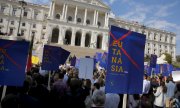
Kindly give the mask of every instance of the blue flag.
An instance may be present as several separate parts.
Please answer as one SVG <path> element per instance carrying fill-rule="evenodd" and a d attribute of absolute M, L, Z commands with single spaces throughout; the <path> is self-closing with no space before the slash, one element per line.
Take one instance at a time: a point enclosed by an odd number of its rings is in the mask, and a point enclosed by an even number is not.
<path fill-rule="evenodd" d="M 157 64 L 156 63 L 155 74 L 160 74 L 160 66 L 161 65 Z"/>
<path fill-rule="evenodd" d="M 173 69 L 173 65 L 171 64 L 167 64 L 167 66 L 169 74 L 172 74 Z"/>
<path fill-rule="evenodd" d="M 74 56 L 71 60 L 71 66 L 75 66 L 76 62 L 76 56 Z"/>
<path fill-rule="evenodd" d="M 150 65 L 150 67 L 155 68 L 156 68 L 157 56 L 158 55 L 151 54 Z"/>
<path fill-rule="evenodd" d="M 99 65 L 105 69 L 107 69 L 108 56 L 108 54 L 109 53 L 105 52 L 101 55 L 100 64 Z"/>
<path fill-rule="evenodd" d="M 106 84 L 105 91 L 108 93 L 128 94 L 141 94 L 142 92 L 143 85 L 144 65 L 144 51 L 146 36 L 142 34 L 137 33 L 120 28 L 113 26 L 111 26 L 110 39 L 109 45 L 107 73 L 106 80 Z"/>
<path fill-rule="evenodd" d="M 4 40 L 0 39 L 0 85 L 17 86 L 22 86 L 25 78 L 25 71 L 28 55 L 29 46 L 29 42 L 22 41 L 18 41 Z"/>
<path fill-rule="evenodd" d="M 162 67 L 162 75 L 165 76 L 169 76 L 170 73 L 169 73 L 168 69 L 167 64 L 163 64 Z"/>
<path fill-rule="evenodd" d="M 42 70 L 55 70 L 59 69 L 59 67 L 60 65 L 65 63 L 67 59 L 70 54 L 70 52 L 69 52 L 64 49 L 60 47 L 51 46 L 47 45 L 46 46 L 45 44 L 43 53 L 42 66 Z"/>
<path fill-rule="evenodd" d="M 79 68 L 80 59 L 76 59 L 76 62 L 75 67 L 78 68 Z"/>

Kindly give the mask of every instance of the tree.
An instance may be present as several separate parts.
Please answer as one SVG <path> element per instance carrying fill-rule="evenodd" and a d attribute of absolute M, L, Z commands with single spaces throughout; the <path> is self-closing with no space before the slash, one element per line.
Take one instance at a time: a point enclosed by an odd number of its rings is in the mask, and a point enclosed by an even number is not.
<path fill-rule="evenodd" d="M 164 53 L 166 56 L 165 60 L 170 64 L 172 64 L 172 56 L 170 54 L 166 53 Z"/>
<path fill-rule="evenodd" d="M 180 62 L 180 55 L 178 56 L 176 56 L 176 58 L 177 62 Z"/>
<path fill-rule="evenodd" d="M 150 60 L 150 56 L 149 55 L 145 55 L 144 60 L 145 62 L 149 62 Z"/>

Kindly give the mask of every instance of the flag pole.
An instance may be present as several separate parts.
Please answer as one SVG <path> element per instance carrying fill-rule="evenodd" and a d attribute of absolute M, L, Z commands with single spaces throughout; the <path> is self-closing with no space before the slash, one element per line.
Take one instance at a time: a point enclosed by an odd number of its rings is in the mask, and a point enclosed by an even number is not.
<path fill-rule="evenodd" d="M 50 86 L 51 76 L 51 71 L 49 71 L 48 84 L 48 90 L 50 90 Z"/>
<path fill-rule="evenodd" d="M 6 93 L 7 88 L 6 84 L 3 88 L 2 96 L 1 97 L 1 102 L 4 98 Z"/>
<path fill-rule="evenodd" d="M 123 104 L 122 108 L 126 108 L 127 102 L 127 94 L 124 94 L 123 97 Z"/>

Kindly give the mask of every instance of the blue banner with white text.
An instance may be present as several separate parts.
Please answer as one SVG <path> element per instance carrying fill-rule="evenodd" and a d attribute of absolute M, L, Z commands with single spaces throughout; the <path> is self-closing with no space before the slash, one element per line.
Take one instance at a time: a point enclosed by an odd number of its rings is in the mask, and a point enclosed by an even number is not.
<path fill-rule="evenodd" d="M 0 39 L 0 85 L 17 86 L 22 86 L 25 79 L 25 71 L 28 55 L 29 46 L 29 42 L 23 41 L 18 41 L 6 40 Z"/>
<path fill-rule="evenodd" d="M 142 92 L 143 83 L 144 67 L 144 50 L 146 37 L 145 35 L 123 29 L 118 27 L 112 26 L 111 25 L 110 38 L 109 44 L 108 61 L 106 83 L 105 91 L 108 93 L 128 94 L 141 94 Z"/>

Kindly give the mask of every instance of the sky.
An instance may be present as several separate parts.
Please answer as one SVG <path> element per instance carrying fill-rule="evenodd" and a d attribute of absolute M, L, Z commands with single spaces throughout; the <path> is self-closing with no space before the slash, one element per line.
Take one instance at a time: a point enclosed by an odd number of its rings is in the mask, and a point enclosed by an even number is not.
<path fill-rule="evenodd" d="M 180 55 L 180 12 L 180 0 L 101 0 L 110 7 L 113 14 L 115 14 L 116 17 L 118 17 L 122 18 L 126 20 L 138 22 L 146 26 L 164 30 L 168 31 L 173 32 L 176 34 L 176 55 Z M 26 0 L 26 1 L 34 3 L 43 4 L 48 4 L 50 0 Z"/>

